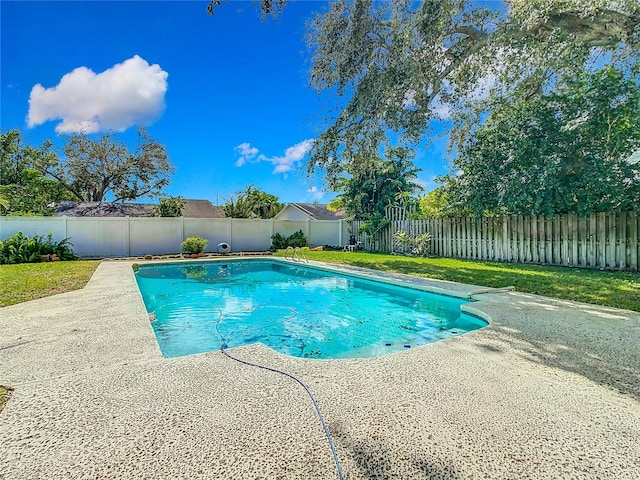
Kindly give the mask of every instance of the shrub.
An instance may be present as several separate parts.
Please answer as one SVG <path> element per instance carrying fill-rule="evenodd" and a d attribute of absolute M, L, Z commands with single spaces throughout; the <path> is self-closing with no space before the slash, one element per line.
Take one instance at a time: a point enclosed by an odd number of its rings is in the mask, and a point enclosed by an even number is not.
<path fill-rule="evenodd" d="M 297 247 L 303 247 L 307 246 L 307 240 L 302 230 L 299 230 L 299 231 L 293 234 L 287 239 L 288 243 L 288 246 Z"/>
<path fill-rule="evenodd" d="M 34 263 L 40 261 L 42 255 L 57 255 L 60 260 L 69 260 L 77 258 L 73 253 L 72 249 L 72 245 L 67 238 L 57 242 L 54 241 L 52 233 L 49 233 L 46 237 L 35 235 L 31 238 L 27 237 L 20 231 L 0 243 L 0 264 Z"/>
<path fill-rule="evenodd" d="M 154 215 L 162 217 L 179 217 L 183 215 L 183 210 L 186 204 L 186 200 L 180 196 L 169 197 L 160 199 L 159 205 L 154 208 Z"/>
<path fill-rule="evenodd" d="M 393 235 L 394 245 L 401 248 L 402 253 L 407 253 L 407 249 L 409 249 L 411 254 L 424 257 L 428 256 L 431 239 L 431 234 L 427 232 L 414 236 L 410 235 L 404 231 L 400 230 Z"/>
<path fill-rule="evenodd" d="M 275 251 L 279 249 L 284 249 L 290 246 L 295 248 L 296 247 L 303 247 L 307 246 L 307 240 L 302 230 L 300 230 L 288 237 L 276 232 L 271 238 L 272 242 L 271 250 Z"/>
<path fill-rule="evenodd" d="M 287 247 L 287 237 L 279 233 L 275 233 L 271 238 L 272 240 L 272 244 L 271 249 L 274 250 L 283 249 Z"/>
<path fill-rule="evenodd" d="M 208 240 L 198 236 L 193 236 L 186 239 L 181 245 L 183 253 L 196 254 L 204 252 L 208 244 Z"/>

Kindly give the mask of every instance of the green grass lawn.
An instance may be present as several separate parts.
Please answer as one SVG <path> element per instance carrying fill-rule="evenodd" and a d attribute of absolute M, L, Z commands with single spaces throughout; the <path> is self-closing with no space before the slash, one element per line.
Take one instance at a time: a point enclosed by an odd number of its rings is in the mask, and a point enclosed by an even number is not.
<path fill-rule="evenodd" d="M 518 291 L 632 310 L 640 312 L 640 274 L 533 265 L 473 261 L 444 258 L 420 258 L 358 252 L 326 251 L 322 252 L 304 251 L 308 259 L 332 263 L 350 265 L 391 272 L 403 273 L 417 276 L 492 287 L 514 286 Z"/>
<path fill-rule="evenodd" d="M 100 261 L 79 261 L 72 261 L 40 263 L 9 265 L 0 265 L 0 307 L 7 306 L 51 295 L 83 288 L 91 277 Z"/>

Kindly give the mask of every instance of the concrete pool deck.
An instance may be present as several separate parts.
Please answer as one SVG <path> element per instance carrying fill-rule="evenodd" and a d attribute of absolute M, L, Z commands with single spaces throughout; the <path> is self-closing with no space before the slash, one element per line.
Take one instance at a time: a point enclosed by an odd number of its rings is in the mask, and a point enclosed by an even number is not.
<path fill-rule="evenodd" d="M 640 468 L 640 313 L 511 292 L 479 295 L 472 307 L 493 320 L 488 328 L 419 348 L 377 358 L 340 360 L 307 360 L 284 356 L 259 344 L 231 350 L 236 357 L 284 370 L 304 381 L 314 393 L 334 441 L 345 479 L 559 479 L 637 479 Z M 234 362 L 218 352 L 167 359 L 161 356 L 131 269 L 131 262 L 103 262 L 84 289 L 0 309 L 0 384 L 15 388 L 0 417 L 0 480 L 105 478 L 192 479 L 327 479 L 338 478 L 331 453 L 312 404 L 302 388 L 287 377 Z M 411 280 L 438 288 L 468 292 L 479 287 L 426 280 Z"/>

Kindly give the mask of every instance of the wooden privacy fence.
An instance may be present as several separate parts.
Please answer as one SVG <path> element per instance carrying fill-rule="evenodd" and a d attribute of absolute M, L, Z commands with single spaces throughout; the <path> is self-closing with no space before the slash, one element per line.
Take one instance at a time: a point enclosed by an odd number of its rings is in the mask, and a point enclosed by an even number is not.
<path fill-rule="evenodd" d="M 427 219 L 419 220 L 408 219 L 402 209 L 392 208 L 387 211 L 390 224 L 373 238 L 365 239 L 365 248 L 386 252 L 393 252 L 393 234 L 401 229 L 413 236 L 428 231 L 431 235 L 430 254 L 438 256 L 480 260 L 546 264 L 579 267 L 590 267 L 602 269 L 638 272 L 640 217 L 636 212 L 602 212 L 580 217 L 576 214 L 565 214 L 549 218 L 539 215 L 526 216 L 514 215 L 500 217 Z M 353 231 L 357 232 L 360 222 L 354 222 Z"/>

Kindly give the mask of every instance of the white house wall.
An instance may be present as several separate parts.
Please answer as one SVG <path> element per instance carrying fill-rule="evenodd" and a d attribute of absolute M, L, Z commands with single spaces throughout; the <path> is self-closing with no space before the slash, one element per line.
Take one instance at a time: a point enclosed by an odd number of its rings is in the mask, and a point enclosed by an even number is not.
<path fill-rule="evenodd" d="M 284 209 L 276 215 L 276 221 L 281 220 L 288 220 L 305 221 L 309 218 L 309 214 L 302 211 L 298 208 L 290 205 L 286 205 Z"/>

